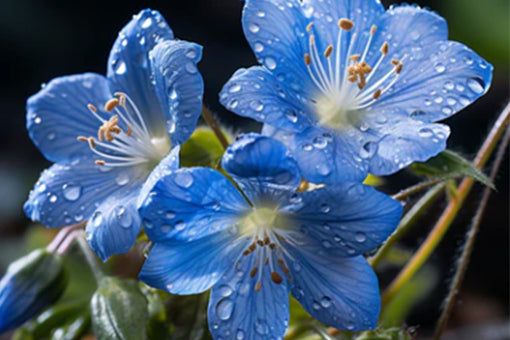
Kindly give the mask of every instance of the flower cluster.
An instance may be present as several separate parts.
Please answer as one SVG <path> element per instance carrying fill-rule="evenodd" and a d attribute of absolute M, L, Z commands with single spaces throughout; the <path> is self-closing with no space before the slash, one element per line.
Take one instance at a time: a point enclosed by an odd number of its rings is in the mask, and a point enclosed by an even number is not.
<path fill-rule="evenodd" d="M 212 288 L 208 310 L 209 329 L 215 339 L 282 339 L 288 326 L 288 294 L 292 294 L 315 319 L 342 330 L 363 330 L 375 328 L 381 304 L 376 276 L 363 255 L 375 249 L 394 231 L 403 210 L 400 203 L 361 182 L 368 174 L 389 175 L 416 161 L 424 161 L 444 150 L 450 128 L 436 121 L 449 117 L 478 98 L 489 88 L 493 67 L 464 45 L 448 40 L 446 22 L 435 13 L 415 6 L 398 6 L 385 11 L 379 0 L 246 0 L 242 20 L 245 34 L 261 65 L 237 71 L 221 91 L 220 100 L 231 111 L 264 123 L 262 134 L 242 134 L 226 150 L 217 169 L 198 167 L 179 167 L 179 147 L 192 135 L 202 110 L 203 80 L 196 66 L 201 58 L 201 46 L 176 39 L 159 12 L 144 9 L 120 33 L 108 60 L 107 77 L 92 73 L 56 78 L 27 101 L 27 128 L 34 143 L 53 165 L 42 174 L 24 207 L 28 217 L 52 228 L 85 222 L 89 244 L 101 259 L 130 250 L 142 228 L 153 244 L 139 277 L 149 285 L 180 295 L 203 293 Z"/>

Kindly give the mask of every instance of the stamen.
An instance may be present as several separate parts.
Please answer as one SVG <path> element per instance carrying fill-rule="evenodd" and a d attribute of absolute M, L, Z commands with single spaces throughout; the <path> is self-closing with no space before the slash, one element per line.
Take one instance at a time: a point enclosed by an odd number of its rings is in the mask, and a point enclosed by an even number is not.
<path fill-rule="evenodd" d="M 306 191 L 308 189 L 309 185 L 308 181 L 307 181 L 303 178 L 302 178 L 299 185 L 297 189 L 297 192 L 300 193 Z"/>
<path fill-rule="evenodd" d="M 132 132 L 132 129 L 130 125 L 127 126 L 127 130 L 126 134 L 128 137 L 131 136 Z"/>
<path fill-rule="evenodd" d="M 355 54 L 350 57 L 348 58 L 352 61 L 358 61 L 360 59 L 361 55 L 359 54 Z"/>
<path fill-rule="evenodd" d="M 276 272 L 272 272 L 271 274 L 271 278 L 273 282 L 277 284 L 281 284 L 283 280 L 281 276 L 281 275 Z"/>
<path fill-rule="evenodd" d="M 375 91 L 373 95 L 374 100 L 375 99 L 378 99 L 381 95 L 382 94 L 382 90 L 380 89 L 379 89 Z"/>
<path fill-rule="evenodd" d="M 88 141 L 87 137 L 82 136 L 78 136 L 77 139 L 78 141 L 82 142 L 86 142 Z"/>
<path fill-rule="evenodd" d="M 310 54 L 306 53 L 304 56 L 304 60 L 306 65 L 309 66 L 311 63 L 311 59 Z"/>
<path fill-rule="evenodd" d="M 333 50 L 333 46 L 331 45 L 329 45 L 326 49 L 324 53 L 324 55 L 326 58 L 330 58 L 329 57 L 331 54 Z"/>
<path fill-rule="evenodd" d="M 403 66 L 403 65 L 404 64 L 400 63 L 396 66 L 395 71 L 395 73 L 398 74 L 400 74 L 402 70 Z"/>
<path fill-rule="evenodd" d="M 314 24 L 312 23 L 314 22 L 310 22 L 306 27 L 306 31 L 309 32 L 311 31 Z"/>
<path fill-rule="evenodd" d="M 260 281 L 256 283 L 255 287 L 255 291 L 258 292 L 261 290 L 262 286 L 262 282 Z"/>
<path fill-rule="evenodd" d="M 97 109 L 94 105 L 90 104 L 88 104 L 87 107 L 92 111 L 96 113 L 97 113 L 98 110 Z"/>
<path fill-rule="evenodd" d="M 253 278 L 254 278 L 258 270 L 257 266 L 256 268 L 255 266 L 250 272 L 250 277 Z"/>
<path fill-rule="evenodd" d="M 376 31 L 377 27 L 376 25 L 372 25 L 370 32 L 371 35 L 374 35 Z"/>
<path fill-rule="evenodd" d="M 119 104 L 119 100 L 117 98 L 113 98 L 106 102 L 106 103 L 104 107 L 105 111 L 110 112 Z"/>
<path fill-rule="evenodd" d="M 384 42 L 381 48 L 381 50 L 380 50 L 383 55 L 387 55 L 388 53 L 389 46 L 388 42 Z"/>
<path fill-rule="evenodd" d="M 399 65 L 400 63 L 400 61 L 395 59 L 392 59 L 391 63 L 395 66 Z"/>
<path fill-rule="evenodd" d="M 94 137 L 89 137 L 88 139 L 88 143 L 91 149 L 95 149 L 96 145 L 95 147 L 95 142 L 93 138 Z"/>
<path fill-rule="evenodd" d="M 338 26 L 344 30 L 346 31 L 350 31 L 354 26 L 354 24 L 351 20 L 344 18 L 343 18 L 338 21 Z"/>
<path fill-rule="evenodd" d="M 106 164 L 105 161 L 101 160 L 96 160 L 95 163 L 97 165 L 104 166 Z"/>

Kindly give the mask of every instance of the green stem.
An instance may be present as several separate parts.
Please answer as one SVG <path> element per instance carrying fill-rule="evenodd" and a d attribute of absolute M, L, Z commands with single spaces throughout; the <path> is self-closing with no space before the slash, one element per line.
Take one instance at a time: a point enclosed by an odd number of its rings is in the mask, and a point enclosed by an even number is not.
<path fill-rule="evenodd" d="M 431 186 L 437 184 L 441 182 L 441 180 L 429 180 L 431 181 L 427 181 L 420 183 L 419 183 L 408 188 L 402 190 L 396 194 L 392 196 L 393 199 L 398 200 L 402 200 Z"/>
<path fill-rule="evenodd" d="M 84 233 L 81 231 L 77 238 L 77 242 L 85 258 L 98 284 L 105 275 L 102 270 L 97 260 L 97 258 L 90 248 L 84 237 Z"/>
<path fill-rule="evenodd" d="M 484 190 L 482 199 L 472 222 L 471 226 L 466 235 L 466 240 L 461 257 L 458 262 L 458 267 L 454 279 L 451 284 L 448 295 L 446 299 L 446 304 L 439 319 L 434 336 L 434 340 L 439 340 L 452 312 L 455 301 L 460 290 L 474 246 L 476 237 L 490 196 L 492 192 L 491 188 L 487 187 Z M 509 128 L 503 141 L 499 146 L 496 158 L 493 165 L 490 176 L 491 181 L 494 182 L 504 156 L 507 150 L 510 136 L 510 130 Z"/>
<path fill-rule="evenodd" d="M 403 237 L 411 228 L 424 211 L 429 208 L 432 203 L 437 199 L 445 187 L 445 183 L 439 183 L 431 189 L 415 204 L 412 207 L 403 217 L 395 231 L 387 240 L 373 257 L 368 261 L 375 270 L 379 266 L 380 262 L 384 259 L 391 247 Z"/>
<path fill-rule="evenodd" d="M 457 196 L 451 198 L 448 205 L 425 241 L 407 264 L 382 295 L 382 300 L 383 306 L 392 299 L 395 294 L 406 284 L 423 265 L 435 249 L 452 223 L 470 191 L 475 181 L 472 177 L 464 178 L 457 190 Z M 473 162 L 474 167 L 481 168 L 485 165 L 505 130 L 509 120 L 510 114 L 510 103 L 500 115 Z"/>
<path fill-rule="evenodd" d="M 202 108 L 202 116 L 206 122 L 210 127 L 213 131 L 217 138 L 221 144 L 224 150 L 228 148 L 229 144 L 228 140 L 227 139 L 216 122 L 216 121 L 207 107 L 206 108 L 205 105 Z"/>

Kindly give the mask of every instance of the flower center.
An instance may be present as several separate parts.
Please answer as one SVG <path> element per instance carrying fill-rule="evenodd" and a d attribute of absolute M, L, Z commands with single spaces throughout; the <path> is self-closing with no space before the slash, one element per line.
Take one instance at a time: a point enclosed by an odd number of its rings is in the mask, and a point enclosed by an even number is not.
<path fill-rule="evenodd" d="M 93 104 L 88 105 L 89 110 L 92 114 L 101 124 L 97 132 L 97 138 L 90 136 L 89 137 L 79 136 L 77 139 L 82 142 L 87 142 L 92 152 L 101 157 L 94 162 L 98 165 L 112 167 L 118 167 L 131 166 L 145 164 L 149 170 L 155 167 L 160 160 L 168 153 L 171 148 L 171 143 L 168 136 L 158 137 L 153 137 L 148 129 L 140 111 L 132 100 L 126 93 L 115 93 L 115 98 L 110 99 L 104 106 L 104 110 L 112 116 L 107 120 L 98 114 L 98 110 Z"/>
<path fill-rule="evenodd" d="M 338 34 L 335 46 L 329 44 L 323 53 L 319 53 L 313 32 L 313 23 L 309 24 L 306 29 L 310 34 L 309 41 L 309 52 L 304 55 L 304 60 L 310 76 L 320 93 L 319 97 L 315 102 L 315 110 L 319 120 L 319 124 L 341 130 L 358 123 L 362 119 L 361 112 L 372 104 L 383 95 L 395 84 L 402 69 L 405 57 L 401 60 L 392 60 L 391 62 L 394 67 L 387 73 L 378 79 L 373 79 L 373 75 L 380 67 L 388 53 L 389 44 L 385 41 L 380 49 L 380 57 L 373 67 L 367 63 L 366 58 L 371 46 L 377 27 L 373 24 L 364 48 L 359 53 L 354 53 L 353 49 L 357 40 L 357 33 L 352 34 L 348 46 L 347 53 L 341 53 L 342 39 L 348 39 L 348 33 L 355 26 L 351 20 L 343 18 L 338 21 Z M 347 60 L 342 60 L 344 54 Z M 346 65 L 341 71 L 342 64 Z"/>
<path fill-rule="evenodd" d="M 251 279 L 256 277 L 255 291 L 258 292 L 262 289 L 262 274 L 264 270 L 263 266 L 268 265 L 270 269 L 272 282 L 280 285 L 283 281 L 282 275 L 278 271 L 279 266 L 280 272 L 284 274 L 289 282 L 291 281 L 290 272 L 282 254 L 289 256 L 281 244 L 289 241 L 278 233 L 289 226 L 278 212 L 276 208 L 262 207 L 264 208 L 255 208 L 238 222 L 240 235 L 251 238 L 250 246 L 242 252 L 242 256 L 248 256 L 254 253 L 253 260 L 253 265 L 250 274 Z"/>

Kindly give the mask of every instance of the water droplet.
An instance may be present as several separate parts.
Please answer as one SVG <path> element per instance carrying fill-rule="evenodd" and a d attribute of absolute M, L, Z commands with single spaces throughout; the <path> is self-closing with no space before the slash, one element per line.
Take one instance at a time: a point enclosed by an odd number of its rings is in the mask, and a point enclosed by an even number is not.
<path fill-rule="evenodd" d="M 186 56 L 188 58 L 193 59 L 197 57 L 197 54 L 195 50 L 193 49 L 191 49 L 187 51 Z"/>
<path fill-rule="evenodd" d="M 55 203 L 57 201 L 57 197 L 56 195 L 52 195 L 49 199 L 49 200 L 51 203 Z"/>
<path fill-rule="evenodd" d="M 265 65 L 269 70 L 272 70 L 276 69 L 277 64 L 276 63 L 275 59 L 274 59 L 270 57 L 266 57 L 264 61 Z"/>
<path fill-rule="evenodd" d="M 362 147 L 360 151 L 360 157 L 364 159 L 367 159 L 373 157 L 377 149 L 377 143 L 373 142 L 366 142 Z"/>
<path fill-rule="evenodd" d="M 454 86 L 455 87 L 453 82 L 449 81 L 447 81 L 444 86 L 445 89 L 450 91 L 454 90 Z"/>
<path fill-rule="evenodd" d="M 289 201 L 294 204 L 298 204 L 302 202 L 302 199 L 300 195 L 296 193 L 295 193 L 290 197 Z"/>
<path fill-rule="evenodd" d="M 238 329 L 236 333 L 236 340 L 243 340 L 245 336 L 244 333 L 244 331 L 240 329 Z"/>
<path fill-rule="evenodd" d="M 43 121 L 42 120 L 41 118 L 37 116 L 34 120 L 35 124 L 39 124 Z"/>
<path fill-rule="evenodd" d="M 441 73 L 443 73 L 446 69 L 446 67 L 441 63 L 439 63 L 435 65 L 435 68 L 436 72 Z"/>
<path fill-rule="evenodd" d="M 66 184 L 62 186 L 63 192 L 63 194 L 64 198 L 70 201 L 76 201 L 81 195 L 82 187 L 78 185 L 74 184 Z"/>
<path fill-rule="evenodd" d="M 322 149 L 326 147 L 328 143 L 327 142 L 325 139 L 319 136 L 315 138 L 314 137 L 313 144 L 314 146 L 319 149 Z"/>
<path fill-rule="evenodd" d="M 101 212 L 100 211 L 96 211 L 93 215 L 91 219 L 91 222 L 94 227 L 98 227 L 102 224 L 103 220 L 103 217 Z"/>
<path fill-rule="evenodd" d="M 320 208 L 323 213 L 329 213 L 331 209 L 329 205 L 325 203 L 323 204 L 322 204 Z"/>
<path fill-rule="evenodd" d="M 152 18 L 148 17 L 150 18 L 148 18 L 142 23 L 141 27 L 145 29 L 149 28 L 152 24 Z"/>
<path fill-rule="evenodd" d="M 307 143 L 306 143 L 302 145 L 303 150 L 307 151 L 311 151 L 313 148 L 313 146 L 311 144 Z"/>
<path fill-rule="evenodd" d="M 420 128 L 418 132 L 420 137 L 425 138 L 429 138 L 435 135 L 432 129 L 428 128 Z"/>
<path fill-rule="evenodd" d="M 173 219 L 177 216 L 176 215 L 174 211 L 168 210 L 165 215 L 165 218 L 168 219 Z"/>
<path fill-rule="evenodd" d="M 178 221 L 175 225 L 175 228 L 177 231 L 181 231 L 185 229 L 186 225 L 186 223 L 182 221 Z"/>
<path fill-rule="evenodd" d="M 254 45 L 254 51 L 258 53 L 262 52 L 264 49 L 264 45 L 262 43 L 258 42 L 257 41 Z"/>
<path fill-rule="evenodd" d="M 116 64 L 115 71 L 116 74 L 121 75 L 125 73 L 126 73 L 127 69 L 125 62 L 121 61 Z"/>
<path fill-rule="evenodd" d="M 250 102 L 250 107 L 254 110 L 258 112 L 262 111 L 264 107 L 263 103 L 258 100 L 254 100 Z"/>
<path fill-rule="evenodd" d="M 174 179 L 177 185 L 183 188 L 188 188 L 193 184 L 194 180 L 193 175 L 189 172 L 184 171 L 180 171 L 175 175 Z"/>
<path fill-rule="evenodd" d="M 233 302 L 230 299 L 226 298 L 228 299 L 223 299 L 217 304 L 216 309 L 216 313 L 219 319 L 224 321 L 229 320 L 232 314 L 234 306 Z"/>
<path fill-rule="evenodd" d="M 172 227 L 171 226 L 167 224 L 163 224 L 162 226 L 161 224 L 161 232 L 165 234 L 169 233 L 172 229 Z M 153 227 L 149 228 L 150 229 Z"/>
<path fill-rule="evenodd" d="M 410 35 L 413 40 L 418 40 L 420 38 L 420 34 L 419 31 L 415 30 L 411 32 Z"/>
<path fill-rule="evenodd" d="M 321 243 L 324 248 L 328 248 L 328 249 L 332 247 L 332 246 L 331 242 L 330 242 L 326 240 L 322 241 Z"/>
<path fill-rule="evenodd" d="M 191 74 L 194 74 L 198 72 L 198 71 L 195 64 L 192 62 L 188 62 L 185 66 L 186 71 Z"/>
<path fill-rule="evenodd" d="M 355 236 L 355 240 L 360 243 L 361 243 L 365 242 L 367 238 L 365 233 L 363 232 L 356 232 Z"/>
<path fill-rule="evenodd" d="M 230 101 L 228 105 L 231 110 L 232 108 L 232 110 L 236 108 L 237 107 L 239 103 L 237 99 L 234 99 Z"/>
<path fill-rule="evenodd" d="M 317 171 L 320 175 L 325 176 L 329 175 L 331 171 L 330 167 L 326 164 L 325 163 L 321 163 L 316 166 Z"/>
<path fill-rule="evenodd" d="M 446 106 L 445 105 L 442 109 L 442 112 L 447 115 L 450 115 L 453 111 L 450 107 Z"/>
<path fill-rule="evenodd" d="M 474 93 L 478 94 L 482 94 L 484 91 L 485 84 L 483 80 L 481 78 L 477 77 L 475 77 L 468 79 L 467 84 L 467 85 Z"/>
<path fill-rule="evenodd" d="M 328 297 L 323 297 L 321 300 L 321 306 L 324 308 L 329 308 L 332 304 L 331 299 Z"/>
<path fill-rule="evenodd" d="M 126 172 L 122 172 L 115 178 L 116 182 L 119 186 L 123 186 L 127 184 L 129 181 L 129 176 Z"/>
<path fill-rule="evenodd" d="M 257 24 L 253 23 L 251 23 L 248 26 L 248 30 L 249 28 L 250 32 L 255 33 L 259 32 L 260 28 Z"/>
<path fill-rule="evenodd" d="M 219 294 L 223 297 L 227 297 L 231 295 L 233 292 L 232 288 L 231 288 L 227 285 L 221 285 L 218 289 Z"/>
<path fill-rule="evenodd" d="M 169 96 L 171 100 L 176 100 L 178 98 L 178 94 L 176 90 L 174 89 L 173 88 L 170 92 Z"/>
<path fill-rule="evenodd" d="M 132 225 L 133 221 L 133 220 L 132 216 L 128 213 L 127 212 L 124 206 L 118 206 L 115 208 L 115 212 L 117 219 L 118 222 L 121 227 L 128 228 Z"/>
<path fill-rule="evenodd" d="M 293 123 L 296 123 L 298 119 L 298 117 L 296 111 L 292 110 L 287 110 L 285 114 L 287 119 Z"/>
<path fill-rule="evenodd" d="M 55 139 L 56 136 L 55 133 L 50 133 L 47 135 L 47 139 L 51 141 Z"/>
<path fill-rule="evenodd" d="M 258 319 L 255 324 L 255 329 L 256 333 L 261 334 L 259 335 L 264 335 L 268 334 L 269 330 L 269 328 L 266 322 L 263 320 Z"/>
<path fill-rule="evenodd" d="M 229 92 L 232 93 L 236 93 L 240 91 L 241 89 L 241 85 L 237 84 L 234 84 L 234 85 L 230 87 Z"/>
<path fill-rule="evenodd" d="M 312 308 L 316 310 L 319 310 L 321 307 L 319 303 L 315 301 L 312 303 Z"/>

